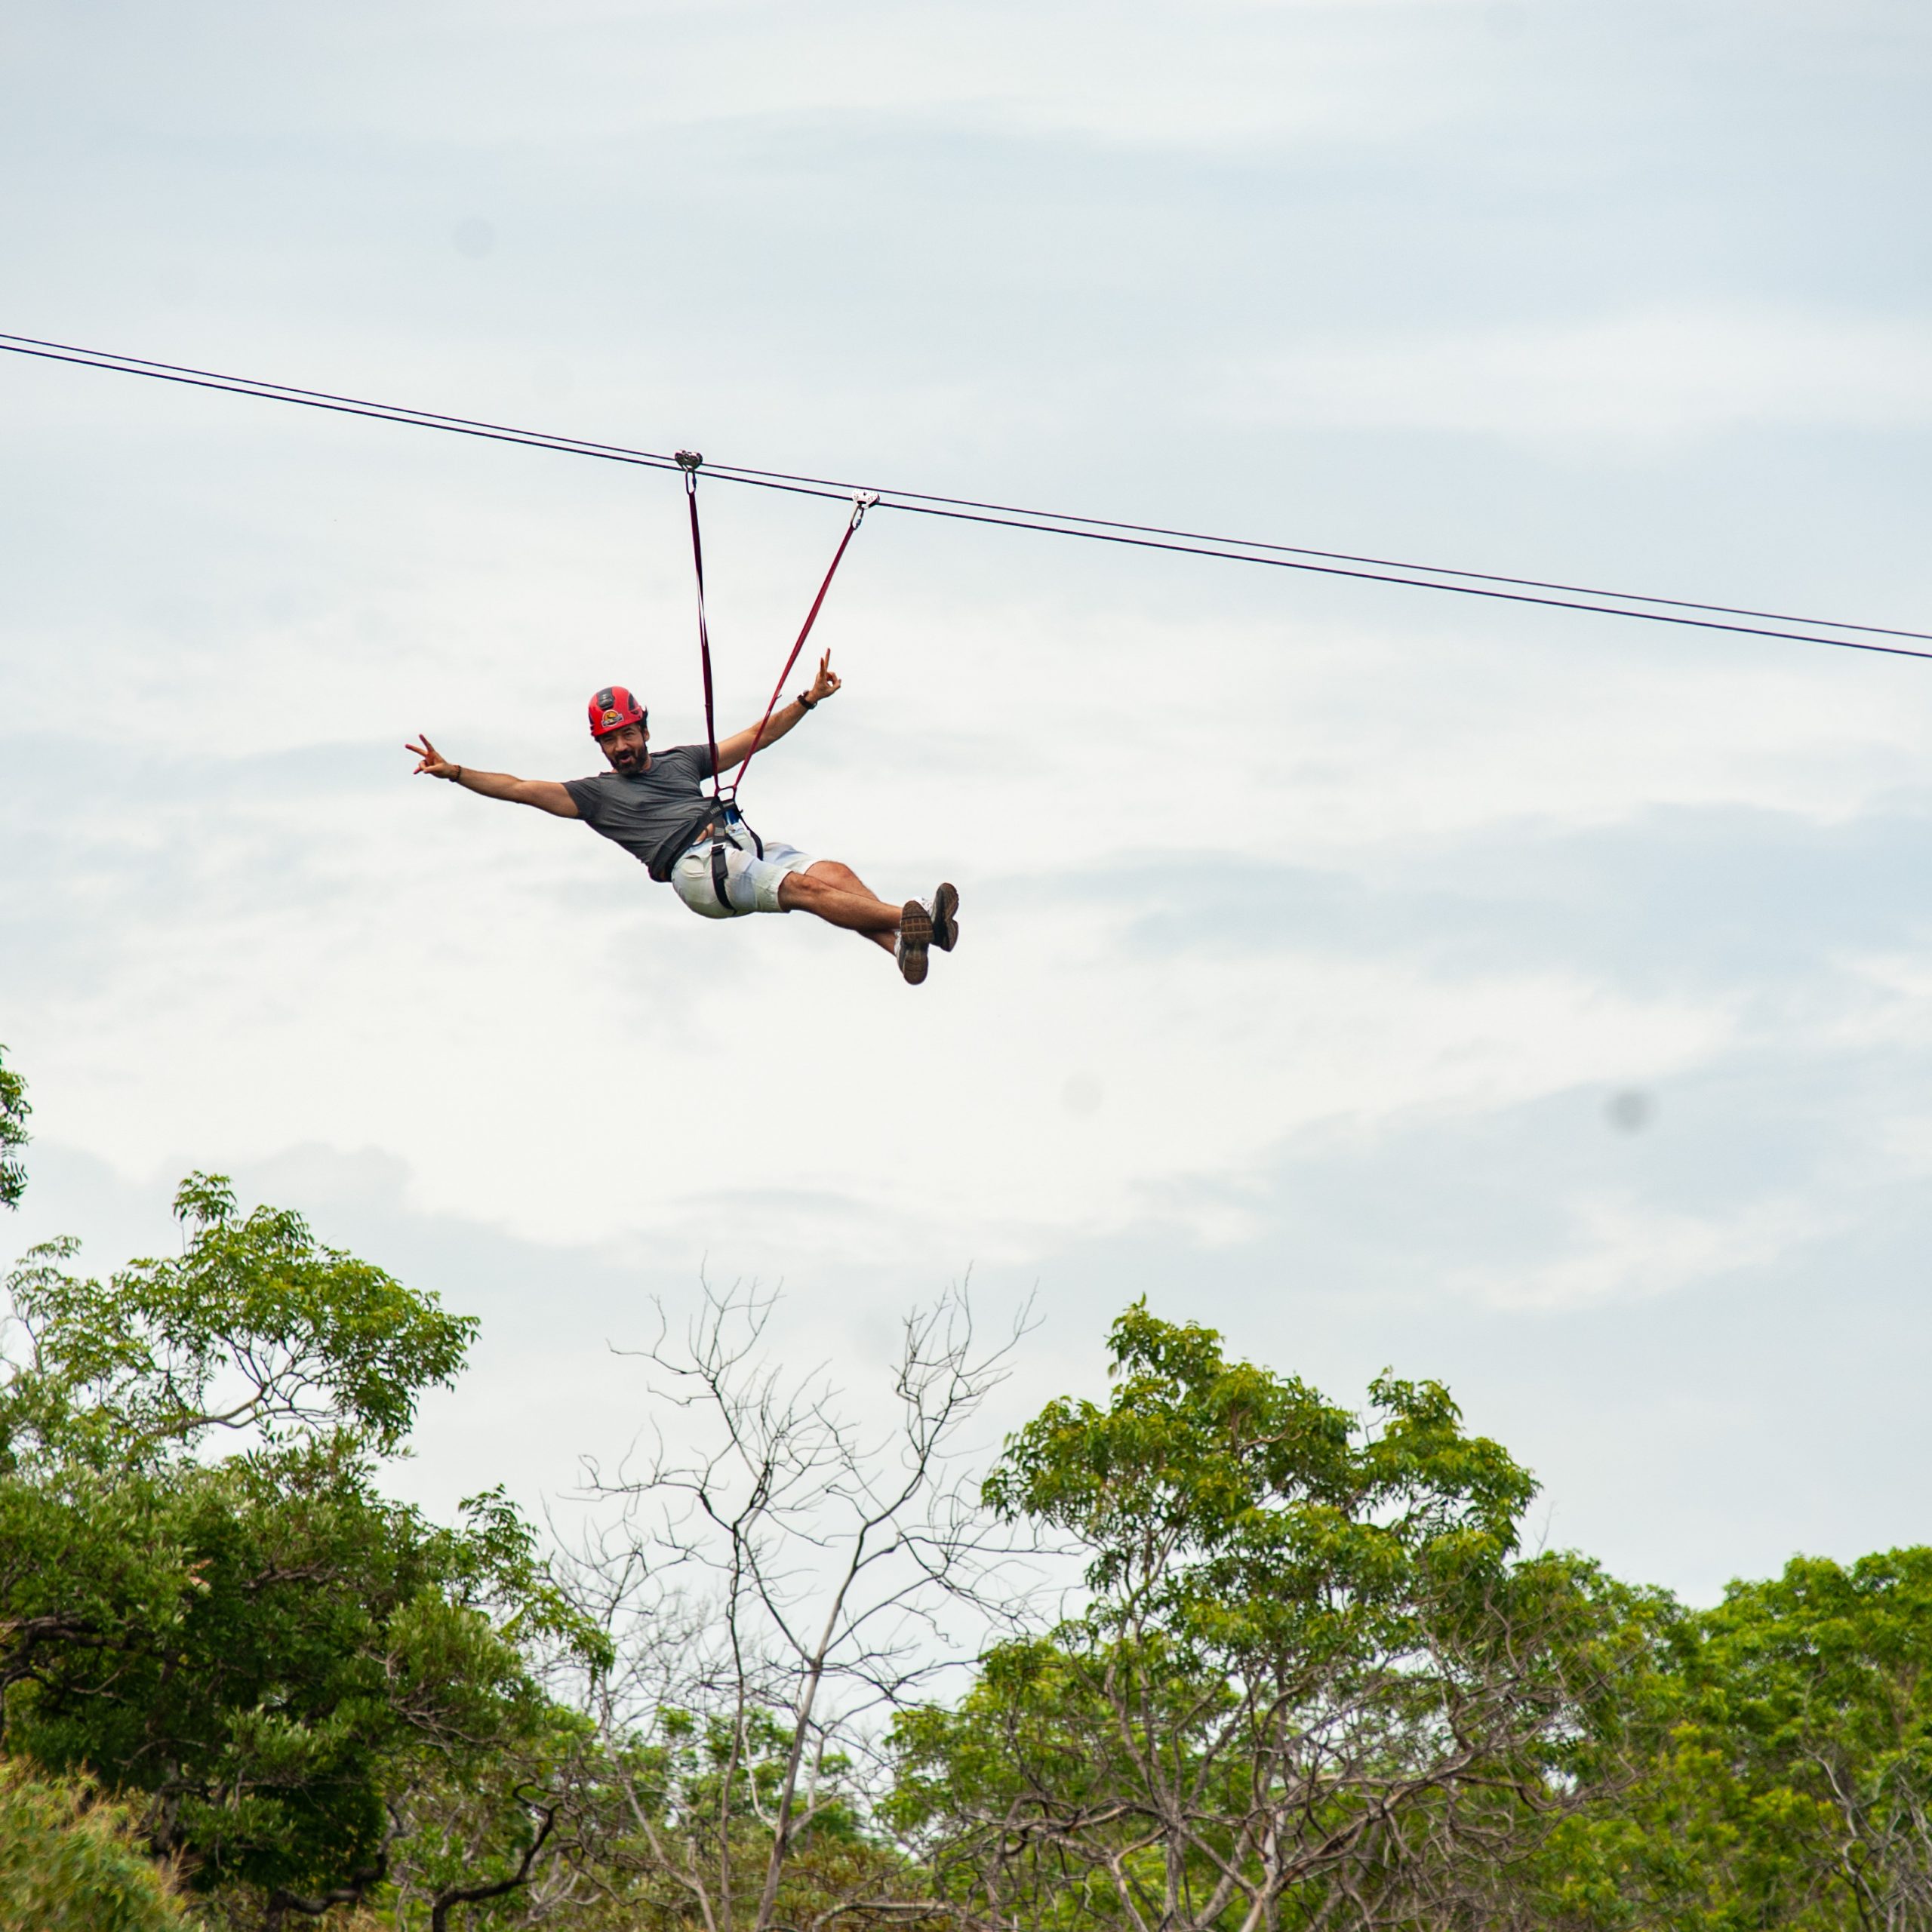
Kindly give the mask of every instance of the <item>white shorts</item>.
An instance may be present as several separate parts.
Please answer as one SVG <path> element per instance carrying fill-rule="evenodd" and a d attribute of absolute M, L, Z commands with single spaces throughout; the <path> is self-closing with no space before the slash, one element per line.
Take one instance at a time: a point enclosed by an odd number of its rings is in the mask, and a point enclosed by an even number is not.
<path fill-rule="evenodd" d="M 726 905 L 719 905 L 713 880 L 712 838 L 702 839 L 685 852 L 672 867 L 671 883 L 683 904 L 702 916 L 722 919 L 754 912 L 783 912 L 778 892 L 785 876 L 804 871 L 816 861 L 809 855 L 774 839 L 764 841 L 762 857 L 751 844 L 749 834 L 740 829 L 736 835 L 743 844 L 727 843 L 724 848 Z"/>

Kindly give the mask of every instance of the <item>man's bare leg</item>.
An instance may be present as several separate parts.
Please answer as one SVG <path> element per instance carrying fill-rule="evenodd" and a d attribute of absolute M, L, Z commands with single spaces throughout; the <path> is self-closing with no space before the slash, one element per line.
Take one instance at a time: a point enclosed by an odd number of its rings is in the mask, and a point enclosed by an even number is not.
<path fill-rule="evenodd" d="M 788 911 L 805 910 L 836 926 L 854 931 L 891 952 L 895 952 L 903 909 L 879 900 L 851 869 L 838 862 L 820 860 L 801 872 L 789 873 L 780 882 L 778 895 L 780 905 Z"/>

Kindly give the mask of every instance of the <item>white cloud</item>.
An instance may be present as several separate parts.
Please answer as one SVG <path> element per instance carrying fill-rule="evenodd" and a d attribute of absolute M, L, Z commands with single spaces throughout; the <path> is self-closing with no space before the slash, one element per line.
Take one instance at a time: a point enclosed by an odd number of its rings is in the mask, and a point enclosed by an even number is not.
<path fill-rule="evenodd" d="M 408 82 L 415 61 L 344 77 L 373 118 L 392 125 L 408 118 L 447 138 L 551 139 L 564 118 L 576 140 L 621 139 L 644 115 L 683 125 L 868 118 L 901 123 L 938 120 L 983 132 L 1082 137 L 1140 149 L 1214 152 L 1287 142 L 1369 143 L 1469 113 L 1479 94 L 1450 85 L 1439 64 L 1423 77 L 1413 66 L 1417 41 L 1454 53 L 1480 53 L 1487 43 L 1487 8 L 1457 0 L 1208 0 L 1192 6 L 1085 0 L 1043 6 L 1023 0 L 940 0 L 913 9 L 866 0 L 799 9 L 772 1 L 558 8 L 515 2 L 494 8 L 496 35 L 479 42 L 472 7 L 418 20 L 405 32 L 414 54 L 454 55 L 453 82 L 424 98 Z"/>
<path fill-rule="evenodd" d="M 1671 1211 L 1628 1193 L 1585 1195 L 1566 1204 L 1564 1251 L 1523 1266 L 1460 1270 L 1444 1284 L 1489 1306 L 1506 1309 L 1566 1310 L 1684 1294 L 1738 1274 L 1789 1260 L 1803 1247 L 1842 1229 L 1844 1220 L 1804 1199 L 1758 1201 L 1728 1212 L 1698 1214 Z"/>
<path fill-rule="evenodd" d="M 1343 340 L 1312 336 L 1281 353 L 1226 369 L 1212 390 L 1213 406 L 1232 419 L 1283 425 L 1481 435 L 1573 449 L 1580 443 L 1642 449 L 1735 430 L 1818 429 L 1906 433 L 1932 426 L 1932 319 L 1750 308 L 1665 308 L 1472 329 L 1420 331 Z"/>

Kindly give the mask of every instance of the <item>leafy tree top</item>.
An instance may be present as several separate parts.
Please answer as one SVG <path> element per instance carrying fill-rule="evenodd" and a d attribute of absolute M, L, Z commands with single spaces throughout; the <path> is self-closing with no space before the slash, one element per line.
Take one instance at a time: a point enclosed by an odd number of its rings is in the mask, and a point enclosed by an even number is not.
<path fill-rule="evenodd" d="M 318 1243 L 298 1214 L 262 1206 L 242 1216 L 226 1177 L 196 1173 L 182 1183 L 173 1204 L 185 1238 L 180 1257 L 137 1260 L 103 1283 L 69 1275 L 59 1265 L 76 1251 L 70 1241 L 33 1249 L 6 1284 L 29 1346 L 0 1397 L 0 1435 L 14 1457 L 58 1434 L 69 1454 L 91 1441 L 94 1459 L 143 1460 L 189 1449 L 213 1429 L 253 1430 L 271 1442 L 346 1428 L 380 1451 L 393 1451 L 408 1432 L 422 1392 L 454 1381 L 478 1324 L 445 1312 L 432 1295 L 407 1288 L 380 1268 Z"/>
<path fill-rule="evenodd" d="M 1701 1643 L 1687 1669 L 1705 1716 L 1752 1739 L 1755 1749 L 1790 1771 L 1813 1777 L 1829 1764 L 1862 1763 L 1882 1768 L 1910 1764 L 1926 1789 L 1932 1791 L 1932 1548 L 1916 1546 L 1876 1553 L 1844 1566 L 1826 1558 L 1795 1557 L 1778 1578 L 1730 1585 L 1722 1602 L 1697 1620 Z"/>
<path fill-rule="evenodd" d="M 1011 1438 L 984 1491 L 995 1510 L 1069 1534 L 1087 1557 L 1089 1631 L 1162 1629 L 1168 1639 L 1223 1654 L 1348 1643 L 1418 1592 L 1492 1580 L 1517 1547 L 1520 1516 L 1536 1491 L 1534 1478 L 1492 1440 L 1465 1433 L 1458 1409 L 1441 1383 L 1380 1377 L 1371 1386 L 1373 1412 L 1366 1420 L 1333 1404 L 1300 1379 L 1227 1358 L 1214 1330 L 1159 1320 L 1140 1303 L 1118 1318 L 1110 1334 L 1112 1399 L 1105 1404 L 1062 1397 Z"/>

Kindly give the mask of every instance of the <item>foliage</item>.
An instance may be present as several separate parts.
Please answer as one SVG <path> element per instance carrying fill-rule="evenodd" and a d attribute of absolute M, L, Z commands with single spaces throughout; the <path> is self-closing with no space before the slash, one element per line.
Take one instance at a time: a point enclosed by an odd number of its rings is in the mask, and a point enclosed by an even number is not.
<path fill-rule="evenodd" d="M 0 1760 L 0 1932 L 195 1932 L 165 1867 L 157 1864 L 134 1838 L 130 1814 L 84 1781 L 37 1779 L 17 1763 Z"/>
<path fill-rule="evenodd" d="M 17 1152 L 29 1139 L 24 1124 L 32 1109 L 26 1098 L 26 1084 L 20 1075 L 6 1067 L 5 1046 L 0 1046 L 0 1206 L 15 1208 L 25 1190 L 27 1177 Z"/>
<path fill-rule="evenodd" d="M 140 1804 L 141 1829 L 155 1850 L 179 1857 L 195 1888 L 244 1887 L 272 1912 L 364 1897 L 381 1881 L 414 1787 L 515 1746 L 548 1720 L 523 1644 L 560 1640 L 594 1663 L 600 1640 L 569 1612 L 537 1557 L 533 1534 L 498 1492 L 472 1500 L 460 1527 L 441 1527 L 377 1491 L 374 1462 L 406 1429 L 422 1389 L 454 1377 L 474 1326 L 353 1257 L 315 1244 L 298 1217 L 266 1208 L 241 1217 L 225 1180 L 192 1176 L 177 1198 L 186 1241 L 178 1259 L 137 1262 L 103 1285 L 63 1272 L 71 1244 L 35 1251 L 8 1283 L 20 1339 L 0 1380 L 0 1713 L 8 1747 L 57 1772 L 85 1767 Z M 235 1452 L 210 1460 L 208 1445 L 238 1431 Z"/>
<path fill-rule="evenodd" d="M 603 1896 L 598 1868 L 604 1862 L 601 1792 L 597 1781 L 594 1739 L 586 1721 L 552 1704 L 518 1736 L 500 1740 L 494 1749 L 445 1762 L 438 1776 L 420 1783 L 398 1807 L 398 1826 L 383 1897 L 385 1927 L 392 1932 L 444 1932 L 460 1914 L 466 1925 L 534 1923 Z"/>
<path fill-rule="evenodd" d="M 616 1806 L 610 1817 L 605 1867 L 627 1913 L 620 1923 L 668 1932 L 694 1924 L 746 1924 L 757 1922 L 793 1755 L 794 1731 L 774 1713 L 750 1709 L 738 1721 L 721 1712 L 705 1718 L 669 1709 L 655 1714 L 651 1729 L 606 1760 Z M 831 1753 L 819 1760 L 807 1796 L 793 1799 L 783 1860 L 777 1867 L 769 1922 L 790 1927 L 865 1921 L 915 1926 L 934 1912 L 921 1874 L 869 1826 L 867 1785 L 860 1764 Z"/>
<path fill-rule="evenodd" d="M 1559 1844 L 1551 1903 L 1574 1923 L 1605 1928 L 1664 1922 L 1695 1932 L 1770 1925 L 1823 1932 L 1932 1924 L 1932 1549 L 1917 1547 L 1868 1557 L 1847 1567 L 1821 1558 L 1796 1558 L 1777 1580 L 1733 1584 L 1721 1605 L 1682 1620 L 1652 1724 L 1654 1742 L 1642 1777 L 1618 1802 L 1571 1825 Z"/>
<path fill-rule="evenodd" d="M 1085 1558 L 1086 1603 L 1051 1632 L 995 1646 L 962 1703 L 908 1713 L 898 1727 L 903 1774 L 894 1816 L 922 1838 L 961 1908 L 986 1919 L 1177 1928 L 1315 1923 L 1340 1911 L 1352 1926 L 1435 1920 L 1491 1894 L 1497 1866 L 1531 1855 L 1550 1820 L 1582 1801 L 1583 1770 L 1614 1758 L 1617 1674 L 1643 1667 L 1650 1639 L 1644 1604 L 1576 1558 L 1518 1556 L 1518 1524 L 1534 1483 L 1495 1443 L 1469 1435 L 1439 1385 L 1380 1380 L 1365 1424 L 1297 1380 L 1226 1358 L 1213 1331 L 1162 1322 L 1137 1305 L 1115 1324 L 1112 1401 L 1056 1401 L 1011 1440 L 985 1489 L 995 1509 L 1068 1536 Z"/>
<path fill-rule="evenodd" d="M 214 1429 L 252 1429 L 273 1441 L 327 1428 L 348 1429 L 379 1451 L 394 1449 L 410 1427 L 420 1392 L 454 1380 L 477 1325 L 473 1318 L 454 1317 L 371 1265 L 316 1244 L 298 1214 L 263 1207 L 241 1218 L 226 1179 L 194 1174 L 180 1185 L 174 1205 L 186 1240 L 180 1257 L 134 1262 L 105 1284 L 67 1275 L 57 1264 L 76 1251 L 69 1241 L 33 1249 L 7 1285 L 32 1347 L 5 1390 L 5 1418 L 59 1451 L 125 1466 L 189 1447 Z"/>
<path fill-rule="evenodd" d="M 1919 1932 L 1932 1925 L 1932 1548 L 1792 1564 L 1701 1612 L 1617 1583 L 1582 1558 L 1521 1547 L 1534 1479 L 1432 1382 L 1380 1378 L 1358 1417 L 1295 1377 L 1228 1358 L 1214 1331 L 1130 1309 L 1114 1326 L 1108 1398 L 1049 1402 L 977 1482 L 961 1451 L 1012 1345 L 980 1349 L 959 1297 L 908 1321 L 884 1427 L 859 1427 L 821 1374 L 790 1372 L 764 1349 L 767 1300 L 709 1295 L 683 1346 L 650 1349 L 651 1414 L 676 1430 L 642 1470 L 592 1482 L 593 1526 L 557 1568 L 500 1490 L 472 1497 L 449 1525 L 384 1496 L 379 1480 L 427 1391 L 455 1379 L 476 1326 L 268 1207 L 242 1213 L 226 1180 L 193 1174 L 177 1194 L 180 1253 L 83 1279 L 69 1241 L 32 1250 L 8 1277 L 0 1389 L 0 1932 L 285 1932 L 297 1919 L 353 1932 L 821 1932 L 856 1925 L 914 1932 Z M 20 1198 L 26 1090 L 0 1058 L 0 1203 Z M 1035 1612 L 1037 1567 L 1066 1561 L 1078 1579 L 1052 1617 Z"/>

